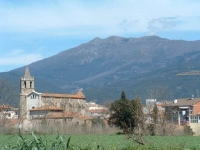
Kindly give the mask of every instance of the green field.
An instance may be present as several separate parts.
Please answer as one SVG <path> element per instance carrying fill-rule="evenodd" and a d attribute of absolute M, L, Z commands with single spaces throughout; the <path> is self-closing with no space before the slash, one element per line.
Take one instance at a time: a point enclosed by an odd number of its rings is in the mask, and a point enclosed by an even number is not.
<path fill-rule="evenodd" d="M 100 149 L 108 150 L 135 149 L 149 149 L 156 150 L 161 149 L 165 150 L 172 149 L 187 149 L 200 150 L 200 137 L 190 136 L 145 136 L 146 146 L 143 146 L 136 143 L 131 140 L 125 139 L 127 138 L 123 135 L 118 135 L 114 134 L 112 135 L 60 135 L 63 139 L 62 143 L 66 144 L 69 137 L 71 137 L 69 144 L 70 145 L 70 149 L 87 149 L 91 150 Z M 6 149 L 13 149 L 15 149 L 13 147 L 20 144 L 20 139 L 19 135 L 0 135 L 0 143 L 1 147 L 0 149 L 5 149 L 7 145 L 11 147 Z M 50 149 L 51 145 L 55 142 L 58 137 L 57 135 L 36 135 L 37 138 L 41 137 L 42 141 L 47 144 L 46 145 L 47 149 Z M 34 136 L 30 135 L 23 135 L 24 140 L 28 139 L 27 143 L 31 143 L 34 139 Z M 58 138 L 57 141 L 59 140 Z"/>

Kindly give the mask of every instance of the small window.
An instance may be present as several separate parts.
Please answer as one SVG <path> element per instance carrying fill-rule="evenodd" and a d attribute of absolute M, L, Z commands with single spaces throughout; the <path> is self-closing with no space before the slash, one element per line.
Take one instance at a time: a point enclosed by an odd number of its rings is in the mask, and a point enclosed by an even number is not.
<path fill-rule="evenodd" d="M 24 81 L 24 86 L 26 89 L 26 81 Z"/>
<path fill-rule="evenodd" d="M 33 94 L 32 97 L 32 99 L 36 99 L 37 97 L 37 96 Z"/>

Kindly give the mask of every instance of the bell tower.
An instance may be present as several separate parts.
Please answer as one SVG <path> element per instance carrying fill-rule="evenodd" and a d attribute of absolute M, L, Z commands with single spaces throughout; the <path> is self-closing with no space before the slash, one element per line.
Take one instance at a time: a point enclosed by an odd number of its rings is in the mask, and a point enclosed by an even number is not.
<path fill-rule="evenodd" d="M 20 118 L 24 118 L 26 117 L 27 109 L 27 104 L 26 99 L 28 94 L 30 94 L 33 90 L 34 92 L 34 77 L 31 76 L 30 72 L 28 67 L 26 67 L 24 76 L 22 78 L 21 76 L 20 83 Z"/>

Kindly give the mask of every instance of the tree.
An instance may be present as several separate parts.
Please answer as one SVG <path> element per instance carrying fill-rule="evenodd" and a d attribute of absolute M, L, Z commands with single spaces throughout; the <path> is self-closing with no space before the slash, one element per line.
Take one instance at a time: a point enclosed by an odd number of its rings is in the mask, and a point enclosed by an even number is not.
<path fill-rule="evenodd" d="M 104 120 L 100 118 L 100 116 L 96 117 L 91 120 L 93 128 L 95 126 L 99 126 L 104 127 L 105 125 Z"/>
<path fill-rule="evenodd" d="M 0 80 L 0 103 L 3 104 L 9 104 L 9 105 L 14 102 L 15 102 L 17 94 L 15 93 L 14 92 L 16 88 L 17 87 L 15 87 L 9 83 L 5 80 Z"/>
<path fill-rule="evenodd" d="M 150 129 L 150 135 L 154 136 L 155 134 L 156 136 L 156 126 L 158 122 L 158 108 L 156 104 L 155 104 L 153 108 L 151 116 L 152 120 L 152 124 L 151 122 L 149 129 Z"/>
<path fill-rule="evenodd" d="M 130 109 L 135 123 L 133 127 L 135 129 L 133 130 L 134 132 L 129 135 L 129 138 L 131 138 L 135 141 L 143 145 L 145 145 L 145 140 L 144 142 L 143 136 L 146 131 L 149 128 L 144 126 L 145 124 L 145 120 L 143 111 L 143 107 L 140 99 L 137 95 L 134 100 L 131 101 Z"/>
<path fill-rule="evenodd" d="M 133 130 L 131 129 L 133 124 L 134 124 L 134 120 L 131 112 L 129 108 L 130 101 L 126 99 L 125 92 L 123 91 L 121 95 L 121 99 L 115 101 L 111 104 L 111 108 L 110 109 L 111 115 L 109 119 L 109 123 L 110 125 L 114 125 L 118 127 L 123 130 L 124 133 L 127 133 L 129 129 L 130 130 L 129 132 Z"/>
<path fill-rule="evenodd" d="M 111 115 L 109 120 L 109 124 L 114 125 L 118 127 L 123 130 L 124 134 L 125 134 L 130 138 L 139 143 L 144 145 L 145 143 L 143 139 L 143 135 L 146 130 L 145 128 L 144 130 L 144 121 L 143 108 L 140 100 L 138 96 L 133 100 L 130 100 L 132 101 L 126 99 L 125 92 L 123 91 L 121 95 L 121 99 L 114 101 L 111 105 L 111 110 L 110 108 Z"/>
<path fill-rule="evenodd" d="M 156 104 L 155 103 L 152 114 L 153 123 L 156 125 L 158 121 L 158 108 Z"/>
<path fill-rule="evenodd" d="M 126 100 L 126 96 L 124 91 L 122 91 L 121 96 L 121 100 Z"/>
<path fill-rule="evenodd" d="M 15 88 L 15 87 L 5 80 L 0 80 L 0 105 L 3 105 L 0 107 L 2 107 L 0 111 L 1 111 L 0 122 L 0 130 L 3 134 L 5 127 L 6 122 L 7 124 L 7 117 L 8 113 L 4 113 L 4 108 L 8 107 L 7 108 L 7 109 L 9 108 L 11 104 L 17 104 L 12 102 L 17 102 L 13 100 L 16 100 L 16 96 L 17 96 L 15 92 L 14 94 Z"/>

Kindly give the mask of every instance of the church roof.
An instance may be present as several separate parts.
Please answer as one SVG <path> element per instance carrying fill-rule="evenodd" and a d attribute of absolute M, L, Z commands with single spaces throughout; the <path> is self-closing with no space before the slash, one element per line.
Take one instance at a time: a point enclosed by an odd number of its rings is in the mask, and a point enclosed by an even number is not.
<path fill-rule="evenodd" d="M 82 91 L 78 91 L 75 95 L 77 96 L 84 97 L 85 97 L 85 96 Z"/>
<path fill-rule="evenodd" d="M 73 118 L 72 113 L 70 112 L 61 113 L 63 112 L 55 113 L 56 112 L 51 112 L 47 114 L 46 117 L 46 118 L 50 118 L 48 119 L 53 118 L 51 119 L 55 118 L 53 119 L 66 118 Z"/>
<path fill-rule="evenodd" d="M 31 109 L 30 111 L 39 111 L 46 110 L 53 111 L 57 110 L 58 111 L 63 111 L 63 109 L 55 106 L 51 106 L 45 105 L 43 106 Z"/>
<path fill-rule="evenodd" d="M 24 77 L 24 78 L 31 77 L 32 77 L 29 70 L 28 66 L 26 66 Z"/>
<path fill-rule="evenodd" d="M 80 91 L 80 92 L 75 93 L 77 94 L 62 94 L 48 93 L 42 93 L 42 97 L 47 97 L 62 98 L 68 98 L 81 99 L 85 99 L 85 95 Z"/>

